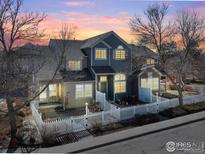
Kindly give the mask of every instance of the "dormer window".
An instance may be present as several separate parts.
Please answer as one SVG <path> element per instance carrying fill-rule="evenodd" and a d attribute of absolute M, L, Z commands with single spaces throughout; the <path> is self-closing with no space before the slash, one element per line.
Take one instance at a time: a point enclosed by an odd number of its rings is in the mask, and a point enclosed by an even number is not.
<path fill-rule="evenodd" d="M 151 58 L 147 58 L 146 63 L 147 61 L 147 65 L 153 65 L 155 62 L 155 60 Z"/>
<path fill-rule="evenodd" d="M 118 47 L 114 52 L 114 58 L 117 60 L 124 60 L 126 56 L 126 52 L 123 47 L 124 46 L 118 46 Z"/>
<path fill-rule="evenodd" d="M 72 71 L 80 71 L 81 69 L 81 61 L 79 60 L 68 60 L 68 69 Z"/>
<path fill-rule="evenodd" d="M 95 51 L 95 59 L 98 60 L 106 60 L 107 58 L 107 49 L 105 48 L 96 48 Z"/>

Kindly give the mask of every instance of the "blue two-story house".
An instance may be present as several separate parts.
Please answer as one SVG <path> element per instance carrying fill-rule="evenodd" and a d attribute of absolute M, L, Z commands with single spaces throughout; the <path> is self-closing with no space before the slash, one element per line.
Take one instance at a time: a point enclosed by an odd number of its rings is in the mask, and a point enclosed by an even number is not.
<path fill-rule="evenodd" d="M 106 94 L 106 99 L 109 101 L 115 102 L 120 100 L 127 96 L 132 96 L 137 94 L 136 90 L 133 91 L 134 87 L 136 87 L 140 84 L 138 83 L 133 84 L 132 67 L 132 49 L 134 52 L 133 46 L 128 44 L 118 35 L 115 32 L 111 31 L 85 40 L 64 40 L 50 39 L 49 46 L 44 48 L 46 55 L 53 52 L 53 51 L 49 51 L 51 46 L 53 50 L 54 48 L 54 52 L 58 53 L 58 43 L 62 41 L 68 45 L 68 49 L 66 50 L 63 64 L 57 75 L 53 81 L 44 92 L 40 95 L 39 99 L 40 103 L 58 102 L 63 104 L 64 109 L 73 108 L 84 107 L 86 102 L 90 103 L 95 102 L 96 98 L 96 91 L 98 91 Z M 46 82 L 52 74 L 52 71 L 55 67 L 55 61 L 50 60 L 41 70 L 36 77 L 37 80 L 40 87 L 43 87 Z M 133 80 L 138 80 L 137 78 Z"/>
<path fill-rule="evenodd" d="M 57 76 L 44 92 L 39 96 L 40 102 L 52 102 L 54 101 L 63 103 L 64 108 L 73 108 L 85 106 L 85 102 L 91 103 L 95 101 L 96 91 L 102 92 L 106 94 L 106 100 L 114 101 L 130 94 L 130 85 L 128 81 L 129 75 L 131 72 L 131 49 L 129 45 L 119 36 L 115 32 L 111 31 L 85 40 L 70 40 L 66 42 L 69 47 L 65 54 L 65 60 L 63 65 Z M 38 76 L 39 85 L 42 87 L 46 80 L 45 74 L 43 78 L 41 77 L 43 73 L 47 74 L 48 70 L 52 70 L 54 67 L 50 63 L 54 64 L 56 62 L 51 62 L 41 70 Z M 51 39 L 48 46 L 56 47 L 56 51 L 58 50 L 57 43 L 62 40 Z"/>

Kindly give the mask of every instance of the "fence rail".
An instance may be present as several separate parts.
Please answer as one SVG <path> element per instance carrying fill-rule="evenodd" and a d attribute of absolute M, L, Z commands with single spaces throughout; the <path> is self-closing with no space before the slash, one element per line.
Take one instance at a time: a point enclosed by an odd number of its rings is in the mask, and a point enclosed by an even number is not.
<path fill-rule="evenodd" d="M 157 113 L 164 110 L 169 108 L 178 106 L 179 102 L 177 98 L 168 100 L 166 99 L 161 100 L 154 103 L 146 104 L 139 105 L 121 108 L 115 106 L 107 101 L 104 94 L 99 92 L 97 92 L 98 97 L 96 98 L 100 103 L 101 107 L 105 110 L 104 111 L 95 113 L 90 113 L 87 115 L 71 117 L 67 118 L 48 121 L 44 121 L 43 122 L 41 113 L 38 112 L 38 107 L 37 102 L 33 102 L 31 105 L 32 114 L 35 121 L 39 129 L 44 134 L 46 130 L 47 133 L 55 133 L 60 134 L 79 131 L 94 127 L 98 125 L 104 125 L 132 118 L 136 115 L 144 115 L 150 113 Z M 204 101 L 205 103 L 205 93 L 202 94 L 193 96 L 186 96 L 183 98 L 184 102 L 184 104 L 190 104 Z M 102 102 L 99 101 L 101 100 Z"/>

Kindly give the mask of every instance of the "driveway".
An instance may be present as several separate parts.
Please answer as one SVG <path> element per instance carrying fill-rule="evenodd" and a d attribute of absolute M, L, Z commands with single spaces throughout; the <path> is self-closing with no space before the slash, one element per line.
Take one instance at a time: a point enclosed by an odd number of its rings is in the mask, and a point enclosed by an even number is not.
<path fill-rule="evenodd" d="M 171 153 L 166 150 L 166 143 L 171 141 L 178 145 L 182 144 L 183 146 L 187 146 L 190 144 L 193 151 L 189 150 L 185 152 L 178 149 L 179 147 L 175 150 L 172 154 L 198 154 L 205 153 L 205 152 L 198 152 L 196 151 L 196 147 L 194 147 L 194 144 L 199 145 L 199 150 L 203 150 L 203 148 L 201 148 L 201 145 L 204 145 L 205 139 L 205 135 L 204 131 L 205 125 L 205 121 L 199 121 L 201 122 L 197 122 L 179 127 L 168 130 L 137 138 L 121 142 L 106 146 L 94 149 L 87 151 L 83 151 L 86 153 L 108 154 L 116 153 L 119 154 L 171 154 Z"/>

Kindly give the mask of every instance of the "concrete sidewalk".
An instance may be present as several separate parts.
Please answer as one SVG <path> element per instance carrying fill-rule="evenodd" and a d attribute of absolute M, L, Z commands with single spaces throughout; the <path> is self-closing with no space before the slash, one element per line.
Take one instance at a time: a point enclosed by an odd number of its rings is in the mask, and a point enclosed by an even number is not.
<path fill-rule="evenodd" d="M 146 135 L 164 130 L 172 128 L 179 126 L 196 121 L 205 119 L 205 111 L 204 111 L 202 112 L 201 112 L 185 116 L 172 119 L 143 126 L 130 129 L 121 131 L 114 133 L 94 138 L 89 139 L 85 141 L 86 140 L 77 142 L 65 145 L 48 148 L 42 148 L 37 150 L 36 152 L 43 153 L 47 153 L 60 152 L 64 153 L 71 152 L 81 152 L 92 149 L 108 145 L 122 141 L 123 141 Z"/>

